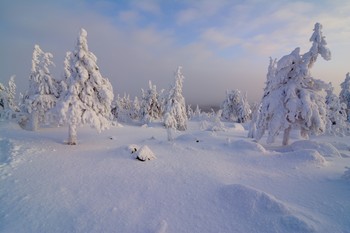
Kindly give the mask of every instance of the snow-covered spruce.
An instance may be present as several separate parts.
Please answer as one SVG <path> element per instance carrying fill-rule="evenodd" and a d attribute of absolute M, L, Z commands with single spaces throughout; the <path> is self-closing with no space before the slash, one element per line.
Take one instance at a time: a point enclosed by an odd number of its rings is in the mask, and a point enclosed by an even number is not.
<path fill-rule="evenodd" d="M 326 98 L 327 112 L 328 120 L 327 133 L 331 135 L 342 136 L 348 135 L 349 133 L 349 124 L 347 121 L 346 104 L 344 103 L 340 103 L 338 96 L 333 93 L 333 88 L 331 84 L 330 83 L 330 88 L 326 91 L 327 93 Z"/>
<path fill-rule="evenodd" d="M 261 110 L 257 122 L 256 140 L 260 140 L 266 131 L 268 131 L 267 143 L 273 143 L 276 137 L 282 130 L 283 134 L 283 144 L 288 145 L 290 131 L 295 128 L 300 130 L 302 136 L 307 137 L 311 134 L 321 134 L 326 131 L 327 119 L 327 108 L 325 104 L 325 99 L 322 94 L 322 91 L 328 88 L 327 84 L 320 80 L 314 79 L 310 74 L 310 70 L 317 58 L 319 54 L 326 60 L 331 60 L 331 54 L 329 50 L 326 46 L 326 42 L 322 33 L 322 24 L 316 23 L 314 28 L 314 32 L 310 39 L 313 44 L 307 53 L 300 55 L 300 48 L 296 48 L 292 53 L 281 58 L 277 63 L 270 62 L 271 72 L 266 84 L 265 92 L 261 102 Z"/>
<path fill-rule="evenodd" d="M 156 120 L 157 120 L 161 119 L 162 115 L 162 108 L 161 104 L 160 95 L 161 94 L 163 90 L 159 94 L 157 91 L 156 85 L 152 85 L 152 81 L 149 81 L 149 89 L 145 91 L 142 88 L 142 97 L 140 109 L 140 115 L 141 119 L 144 124 L 147 124 Z"/>
<path fill-rule="evenodd" d="M 114 118 L 120 122 L 128 122 L 138 118 L 139 114 L 139 103 L 137 98 L 136 96 L 134 101 L 130 101 L 130 96 L 125 94 L 124 94 L 123 98 L 118 95 L 115 101 L 113 101 L 112 106 L 113 104 L 112 111 L 111 109 Z"/>
<path fill-rule="evenodd" d="M 166 100 L 164 120 L 164 125 L 168 130 L 168 139 L 173 138 L 169 134 L 171 131 L 176 130 L 185 131 L 187 128 L 187 123 L 188 119 L 187 117 L 186 110 L 185 99 L 182 94 L 183 82 L 184 77 L 182 73 L 182 68 L 183 67 L 179 66 L 175 74 L 175 80 L 174 85 L 169 89 L 168 96 Z"/>
<path fill-rule="evenodd" d="M 67 123 L 69 127 L 68 145 L 73 145 L 77 144 L 77 126 L 84 124 L 88 124 L 99 131 L 106 129 L 110 126 L 111 114 L 111 104 L 114 97 L 112 86 L 108 79 L 102 76 L 97 65 L 97 59 L 95 55 L 88 50 L 87 37 L 87 32 L 83 29 L 81 29 L 74 52 L 67 58 L 65 70 L 70 71 L 66 81 L 67 83 L 67 90 L 63 94 L 57 107 L 60 118 L 60 123 Z"/>
<path fill-rule="evenodd" d="M 31 130 L 38 130 L 40 123 L 47 123 L 51 121 L 48 118 L 48 113 L 56 104 L 57 100 L 59 96 L 59 90 L 58 83 L 52 76 L 49 69 L 50 66 L 55 65 L 52 61 L 53 56 L 51 53 L 43 52 L 39 46 L 40 45 L 35 45 L 34 48 L 32 60 L 32 66 L 31 73 L 29 79 L 29 89 L 25 95 L 23 100 L 23 104 L 21 108 L 23 114 L 26 115 L 22 119 L 20 123 L 24 128 Z"/>
<path fill-rule="evenodd" d="M 350 73 L 347 73 L 346 76 L 345 80 L 340 84 L 341 88 L 341 90 L 339 94 L 339 98 L 341 102 L 341 103 L 345 103 L 346 105 L 348 119 L 346 120 L 350 121 Z"/>
<path fill-rule="evenodd" d="M 11 119 L 15 117 L 16 113 L 18 113 L 19 109 L 16 103 L 15 99 L 16 91 L 15 76 L 11 76 L 8 83 L 8 85 L 6 88 L 1 82 L 0 85 L 0 119 Z"/>
<path fill-rule="evenodd" d="M 226 98 L 223 102 L 221 106 L 222 112 L 222 117 L 227 120 L 233 121 L 237 121 L 239 123 L 243 123 L 250 119 L 251 115 L 251 111 L 249 103 L 248 103 L 246 94 L 244 95 L 238 90 L 233 90 L 229 91 L 227 90 L 226 94 Z"/>

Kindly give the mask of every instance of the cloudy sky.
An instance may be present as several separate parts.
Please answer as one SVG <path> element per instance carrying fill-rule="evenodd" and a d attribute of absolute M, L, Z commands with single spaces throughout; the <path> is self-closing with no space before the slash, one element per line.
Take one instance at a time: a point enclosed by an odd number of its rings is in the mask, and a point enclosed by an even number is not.
<path fill-rule="evenodd" d="M 270 56 L 274 58 L 279 58 L 291 52 L 295 47 L 300 47 L 302 53 L 307 52 L 311 46 L 309 40 L 315 23 L 320 22 L 323 26 L 323 32 L 332 54 L 332 61 L 323 61 L 320 56 L 312 71 L 314 77 L 334 84 L 335 90 L 339 93 L 339 85 L 345 78 L 346 73 L 350 71 L 350 1 L 342 0 L 291 1 L 281 0 L 105 0 L 101 1 L 87 0 L 62 0 L 58 1 L 40 0 L 0 0 L 0 82 L 6 83 L 12 74 L 16 75 L 17 92 L 24 92 L 28 86 L 28 82 L 34 45 L 38 44 L 44 51 L 53 53 L 55 66 L 50 69 L 56 78 L 60 79 L 63 72 L 63 61 L 66 51 L 73 51 L 80 28 L 87 29 L 89 49 L 97 56 L 102 75 L 109 78 L 113 85 L 116 94 L 128 94 L 132 97 L 141 95 L 141 88 L 147 89 L 149 80 L 156 85 L 158 90 L 168 88 L 173 81 L 176 68 L 181 65 L 186 78 L 184 82 L 184 95 L 187 103 L 216 105 L 221 103 L 225 96 L 226 90 L 237 89 L 246 92 L 250 101 L 259 101 L 261 97 Z"/>

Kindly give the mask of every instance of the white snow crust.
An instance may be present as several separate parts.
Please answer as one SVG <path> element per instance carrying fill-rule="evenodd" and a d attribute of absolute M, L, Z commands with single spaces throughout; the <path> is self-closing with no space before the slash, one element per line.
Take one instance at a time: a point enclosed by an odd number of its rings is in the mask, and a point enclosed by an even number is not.
<path fill-rule="evenodd" d="M 226 131 L 202 131 L 199 120 L 189 120 L 187 131 L 178 131 L 173 141 L 167 141 L 167 134 L 162 122 L 155 122 L 146 128 L 131 124 L 113 128 L 99 133 L 85 125 L 79 129 L 79 144 L 73 147 L 63 143 L 68 128 L 42 128 L 36 132 L 22 130 L 16 123 L 0 121 L 0 233 L 70 232 L 83 233 L 105 232 L 142 233 L 216 232 L 225 233 L 272 233 L 276 232 L 289 233 L 311 232 L 326 233 L 344 233 L 349 231 L 350 195 L 349 169 L 350 157 L 340 155 L 349 155 L 350 142 L 349 137 L 312 137 L 310 141 L 298 141 L 284 148 L 279 141 L 272 144 L 259 144 L 246 137 L 248 131 L 232 129 L 232 123 L 224 121 Z M 134 157 L 141 155 L 156 155 L 157 159 L 144 163 L 137 161 Z"/>

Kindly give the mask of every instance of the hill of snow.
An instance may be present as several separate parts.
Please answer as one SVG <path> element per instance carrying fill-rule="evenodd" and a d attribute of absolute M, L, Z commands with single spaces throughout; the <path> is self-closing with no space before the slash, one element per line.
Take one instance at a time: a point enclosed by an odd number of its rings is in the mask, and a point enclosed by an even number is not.
<path fill-rule="evenodd" d="M 63 142 L 67 137 L 67 128 L 44 128 L 37 132 L 23 131 L 15 123 L 0 122 L 0 233 L 23 232 L 81 232 L 166 233 L 195 232 L 206 233 L 218 232 L 225 233 L 240 232 L 244 233 L 305 232 L 343 233 L 350 232 L 350 180 L 349 176 L 350 158 L 350 137 L 318 137 L 304 142 L 294 135 L 291 146 L 280 147 L 280 141 L 272 145 L 260 144 L 246 137 L 247 131 L 235 124 L 225 123 L 227 131 L 202 131 L 200 122 L 190 121 L 188 131 L 177 133 L 175 141 L 167 142 L 167 133 L 161 125 L 155 123 L 147 127 L 129 125 L 119 126 L 98 134 L 92 129 L 85 127 L 78 129 L 78 146 L 68 146 Z M 144 162 L 137 160 L 137 156 L 144 158 Z"/>

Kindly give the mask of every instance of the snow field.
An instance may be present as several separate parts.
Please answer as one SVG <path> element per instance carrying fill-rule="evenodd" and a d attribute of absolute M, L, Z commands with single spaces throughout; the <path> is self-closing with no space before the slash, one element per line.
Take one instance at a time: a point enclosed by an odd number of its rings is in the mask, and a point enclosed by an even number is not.
<path fill-rule="evenodd" d="M 348 138 L 321 137 L 311 141 L 301 141 L 297 139 L 288 147 L 281 147 L 279 142 L 271 146 L 263 145 L 246 138 L 247 130 L 225 122 L 227 131 L 200 131 L 200 122 L 190 121 L 186 132 L 177 132 L 175 141 L 167 142 L 167 132 L 160 124 L 153 123 L 146 127 L 130 126 L 116 127 L 98 134 L 93 129 L 82 127 L 78 129 L 78 146 L 69 146 L 63 143 L 67 136 L 67 128 L 44 128 L 37 132 L 22 131 L 17 125 L 0 122 L 0 151 L 1 155 L 0 180 L 0 232 L 126 232 L 139 233 L 216 232 L 347 232 L 350 227 L 350 200 L 350 181 L 344 178 L 348 171 L 345 167 L 350 165 L 350 159 L 345 156 L 349 152 Z M 132 153 L 132 148 L 147 146 L 157 159 L 145 162 L 141 162 L 135 159 L 137 153 Z"/>

